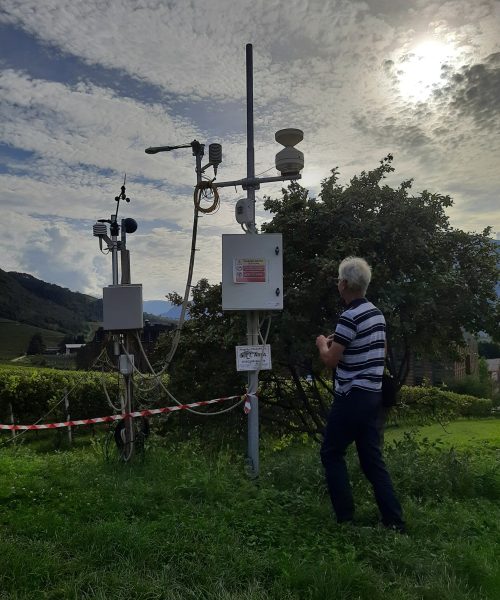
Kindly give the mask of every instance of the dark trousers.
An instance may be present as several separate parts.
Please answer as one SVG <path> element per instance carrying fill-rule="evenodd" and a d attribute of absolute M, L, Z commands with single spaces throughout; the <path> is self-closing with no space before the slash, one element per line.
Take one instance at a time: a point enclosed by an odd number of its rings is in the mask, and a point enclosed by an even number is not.
<path fill-rule="evenodd" d="M 381 394 L 354 389 L 347 394 L 336 394 L 328 419 L 321 451 L 321 459 L 325 469 L 326 480 L 332 504 L 339 522 L 352 520 L 354 513 L 354 502 L 344 455 L 350 443 L 355 442 L 361 467 L 365 475 L 373 487 L 374 494 L 384 525 L 403 526 L 402 508 L 395 495 L 392 482 L 383 459 L 380 446 L 380 424 Z"/>

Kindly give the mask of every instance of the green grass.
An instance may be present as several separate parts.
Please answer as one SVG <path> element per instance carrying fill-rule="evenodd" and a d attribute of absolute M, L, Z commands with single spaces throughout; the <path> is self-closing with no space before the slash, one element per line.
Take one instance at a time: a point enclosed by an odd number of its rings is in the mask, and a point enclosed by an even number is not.
<path fill-rule="evenodd" d="M 443 424 L 433 424 L 421 427 L 416 430 L 416 435 L 418 439 L 422 439 L 426 438 L 432 441 L 438 441 L 447 446 L 454 446 L 460 448 L 465 448 L 483 443 L 487 443 L 500 448 L 500 418 L 492 418 L 490 419 L 473 420 L 465 419 Z M 401 439 L 404 434 L 404 429 L 398 428 L 388 429 L 385 436 L 387 442 Z"/>
<path fill-rule="evenodd" d="M 30 340 L 33 335 L 37 333 L 41 335 L 46 346 L 53 347 L 57 346 L 64 336 L 64 334 L 56 331 L 44 329 L 10 320 L 1 317 L 0 322 L 0 360 L 9 360 L 23 355 L 27 348 Z"/>
<path fill-rule="evenodd" d="M 500 597 L 500 485 L 497 448 L 469 443 L 468 450 L 460 451 L 407 435 L 386 445 L 387 461 L 402 500 L 410 532 L 407 537 L 380 529 L 372 496 L 351 452 L 349 459 L 358 511 L 359 526 L 337 526 L 332 519 L 316 445 L 289 438 L 263 441 L 260 479 L 252 482 L 244 473 L 241 456 L 232 449 L 242 443 L 226 433 L 214 447 L 195 440 L 175 444 L 153 437 L 144 462 L 127 465 L 103 461 L 100 442 L 70 451 L 39 453 L 25 446 L 0 450 L 0 599 L 144 599 L 295 600 L 414 599 L 465 600 L 496 599 Z"/>

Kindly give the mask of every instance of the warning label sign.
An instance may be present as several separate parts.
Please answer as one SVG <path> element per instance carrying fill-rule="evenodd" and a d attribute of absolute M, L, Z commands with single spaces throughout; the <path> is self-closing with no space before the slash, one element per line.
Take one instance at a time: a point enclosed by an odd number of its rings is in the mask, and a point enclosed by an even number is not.
<path fill-rule="evenodd" d="M 234 283 L 267 283 L 267 275 L 266 260 L 259 258 L 238 258 L 234 260 Z"/>
<path fill-rule="evenodd" d="M 237 371 L 269 370 L 272 368 L 271 361 L 271 348 L 269 344 L 263 345 L 254 345 L 236 346 L 236 355 Z"/>

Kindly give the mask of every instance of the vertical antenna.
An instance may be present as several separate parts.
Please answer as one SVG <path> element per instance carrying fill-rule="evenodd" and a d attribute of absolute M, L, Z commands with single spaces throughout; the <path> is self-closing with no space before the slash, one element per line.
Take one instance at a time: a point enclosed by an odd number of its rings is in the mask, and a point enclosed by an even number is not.
<path fill-rule="evenodd" d="M 254 477 L 259 476 L 259 407 L 257 395 L 258 383 L 258 371 L 248 371 L 248 387 L 247 392 L 250 398 L 250 405 L 251 409 L 248 415 L 248 427 L 247 438 L 249 466 Z M 254 150 L 254 126 L 253 103 L 253 49 L 252 44 L 246 44 L 246 81 L 247 103 L 247 178 L 253 179 L 255 175 Z M 252 345 L 259 345 L 259 312 L 250 310 L 247 314 L 247 344 Z M 251 222 L 248 227 L 247 233 L 251 235 L 257 234 L 255 223 L 255 185 L 249 185 L 247 189 L 247 200 L 251 213 Z"/>
<path fill-rule="evenodd" d="M 121 191 L 119 195 L 114 198 L 117 203 L 115 217 L 115 221 L 117 221 L 117 219 L 119 207 L 120 200 L 125 200 L 126 202 L 130 202 L 130 200 L 126 195 L 126 186 L 125 188 L 126 180 L 126 172 L 124 175 L 124 181 L 122 186 L 121 187 Z"/>

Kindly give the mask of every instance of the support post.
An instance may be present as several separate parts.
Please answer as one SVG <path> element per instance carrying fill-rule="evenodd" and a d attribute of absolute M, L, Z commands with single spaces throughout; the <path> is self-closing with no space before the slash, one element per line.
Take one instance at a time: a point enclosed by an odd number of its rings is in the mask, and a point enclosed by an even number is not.
<path fill-rule="evenodd" d="M 125 437 L 123 459 L 128 462 L 133 457 L 135 444 L 134 443 L 135 432 L 133 420 L 132 418 L 125 419 L 124 427 Z M 127 356 L 127 365 L 131 372 L 123 375 L 125 396 L 124 401 L 124 412 L 128 414 L 128 413 L 132 412 L 133 400 L 133 376 L 132 367 Z M 124 346 L 129 356 L 131 350 L 129 342 L 129 333 L 124 333 Z"/>
<path fill-rule="evenodd" d="M 111 247 L 112 269 L 112 285 L 119 285 L 118 251 L 118 225 L 116 219 L 116 215 L 111 215 L 111 220 L 110 231 L 112 244 Z M 120 354 L 120 344 L 115 334 L 113 337 L 113 344 L 114 354 L 117 358 Z"/>
<path fill-rule="evenodd" d="M 10 415 L 11 425 L 15 425 L 15 416 L 14 418 L 13 408 L 11 403 L 9 403 L 9 407 Z M 16 430 L 12 429 L 11 432 L 11 434 L 14 441 L 15 439 L 17 434 Z"/>
<path fill-rule="evenodd" d="M 113 285 L 119 285 L 118 262 L 118 226 L 115 215 L 111 215 L 111 222 L 110 229 L 112 244 L 111 252 L 112 258 L 112 279 Z"/>
<path fill-rule="evenodd" d="M 254 477 L 259 476 L 259 410 L 257 394 L 258 388 L 258 371 L 249 371 L 248 376 L 248 387 L 247 392 L 250 397 L 250 411 L 248 415 L 248 461 L 251 472 Z M 247 179 L 255 179 L 254 144 L 253 94 L 253 49 L 252 44 L 246 44 L 246 81 L 247 103 Z M 254 345 L 259 344 L 259 315 L 257 311 L 249 311 L 247 315 L 247 344 Z M 257 234 L 255 222 L 255 187 L 250 185 L 247 189 L 247 197 L 251 207 L 252 221 L 248 229 L 248 234 L 253 235 Z"/>
<path fill-rule="evenodd" d="M 69 421 L 71 420 L 69 409 L 69 405 L 68 392 L 66 387 L 64 390 L 64 401 L 66 413 L 66 420 Z M 68 442 L 71 447 L 72 443 L 72 427 L 68 426 L 67 430 L 68 434 Z"/>
<path fill-rule="evenodd" d="M 122 248 L 121 253 L 120 251 L 121 257 L 121 283 L 122 285 L 131 283 L 130 260 L 130 252 L 126 249 Z"/>
<path fill-rule="evenodd" d="M 249 371 L 248 376 L 248 388 L 247 392 L 250 397 L 250 411 L 248 415 L 248 460 L 251 473 L 253 477 L 258 477 L 259 473 L 259 407 L 257 394 L 258 388 L 258 371 Z M 258 338 L 259 316 L 258 311 L 249 311 L 247 314 L 247 345 L 256 345 L 260 342 Z"/>

